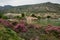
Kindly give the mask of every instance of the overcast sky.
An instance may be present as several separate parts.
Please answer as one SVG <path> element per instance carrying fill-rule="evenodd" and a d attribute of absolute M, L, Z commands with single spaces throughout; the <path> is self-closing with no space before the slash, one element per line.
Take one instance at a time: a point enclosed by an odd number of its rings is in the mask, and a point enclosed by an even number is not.
<path fill-rule="evenodd" d="M 33 4 L 42 3 L 47 2 L 58 3 L 60 4 L 60 0 L 0 0 L 0 6 L 8 5 L 19 6 L 17 5 L 22 5 Z"/>

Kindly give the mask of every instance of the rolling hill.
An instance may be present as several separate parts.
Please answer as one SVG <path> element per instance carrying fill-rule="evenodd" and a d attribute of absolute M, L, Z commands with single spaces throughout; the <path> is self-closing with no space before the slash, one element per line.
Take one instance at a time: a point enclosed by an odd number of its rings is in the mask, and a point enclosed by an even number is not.
<path fill-rule="evenodd" d="M 5 5 L 4 7 L 0 6 L 0 12 L 7 13 L 9 12 L 14 13 L 25 13 L 23 12 L 30 13 L 48 13 L 46 12 L 53 13 L 60 13 L 60 4 L 48 2 L 44 3 L 37 4 L 27 5 L 17 6 Z"/>

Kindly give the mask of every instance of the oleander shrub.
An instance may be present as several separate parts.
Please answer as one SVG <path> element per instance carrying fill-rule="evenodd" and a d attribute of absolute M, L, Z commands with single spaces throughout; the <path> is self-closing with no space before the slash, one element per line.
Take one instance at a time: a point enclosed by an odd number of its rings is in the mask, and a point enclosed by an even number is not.
<path fill-rule="evenodd" d="M 46 33 L 50 34 L 51 32 L 54 36 L 59 37 L 60 37 L 60 27 L 56 26 L 48 25 L 45 29 Z"/>
<path fill-rule="evenodd" d="M 16 32 L 26 32 L 27 30 L 24 22 L 21 22 L 17 24 L 14 29 L 15 29 Z"/>
<path fill-rule="evenodd" d="M 0 19 L 0 23 L 4 25 L 9 27 L 13 27 L 13 26 L 8 20 Z"/>
<path fill-rule="evenodd" d="M 60 27 L 56 26 L 54 26 L 48 25 L 45 29 L 46 32 L 52 31 L 56 31 L 56 32 L 60 33 Z"/>
<path fill-rule="evenodd" d="M 24 39 L 20 37 L 17 33 L 9 28 L 6 27 L 0 24 L 0 28 L 1 26 L 0 31 L 0 40 L 24 40 Z"/>

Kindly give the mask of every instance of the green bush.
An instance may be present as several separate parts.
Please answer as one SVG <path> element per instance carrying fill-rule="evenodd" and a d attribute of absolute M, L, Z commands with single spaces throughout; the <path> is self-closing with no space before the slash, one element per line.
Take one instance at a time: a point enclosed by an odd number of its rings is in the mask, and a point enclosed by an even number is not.
<path fill-rule="evenodd" d="M 1 28 L 0 33 L 0 40 L 25 40 L 19 37 L 21 36 L 18 36 L 18 34 L 9 28 L 5 28 L 4 26 L 0 26 L 1 27 L 0 30 Z"/>
<path fill-rule="evenodd" d="M 2 16 L 3 19 L 8 19 L 8 17 L 6 16 Z"/>

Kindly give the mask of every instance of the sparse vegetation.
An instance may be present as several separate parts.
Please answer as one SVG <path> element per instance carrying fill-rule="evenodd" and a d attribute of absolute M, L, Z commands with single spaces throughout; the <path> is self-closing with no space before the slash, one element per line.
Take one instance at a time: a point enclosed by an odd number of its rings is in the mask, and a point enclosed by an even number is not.
<path fill-rule="evenodd" d="M 59 4 L 56 6 L 56 4 L 53 4 L 49 2 L 48 3 L 44 3 L 40 5 L 39 3 L 38 5 L 33 5 L 31 6 L 31 5 L 28 5 L 28 6 L 26 5 L 26 6 L 22 6 L 20 7 L 21 6 L 11 7 L 11 8 L 8 8 L 6 10 L 5 9 L 3 11 L 4 14 L 9 12 L 11 12 L 9 13 L 10 15 L 6 16 L 8 14 L 4 15 L 2 13 L 0 13 L 0 40 L 60 40 L 60 20 L 58 18 L 60 18 L 60 16 L 58 15 L 60 13 L 60 7 L 58 8 L 58 6 Z M 9 21 L 9 19 L 12 19 L 13 21 Z M 15 13 L 18 13 L 18 14 L 15 15 Z M 21 13 L 21 15 L 19 15 L 19 13 Z M 12 15 L 13 12 L 14 14 Z M 47 9 L 49 9 L 48 11 Z M 27 22 L 27 20 L 29 21 Z M 16 15 L 18 15 L 16 16 Z M 8 17 L 8 16 L 10 16 Z M 27 18 L 29 18 L 27 19 Z M 30 19 L 30 18 L 32 18 Z M 47 4 L 47 5 L 46 5 Z M 49 5 L 49 6 L 48 5 Z M 2 9 L 2 8 L 1 9 Z M 18 9 L 18 10 L 17 10 Z M 1 10 L 2 11 L 2 10 Z M 11 14 L 10 13 L 11 13 Z M 49 14 L 48 13 L 49 13 Z M 56 18 L 55 18 L 56 17 Z M 14 19 L 15 19 L 15 20 Z M 30 22 L 30 23 L 29 23 Z"/>

